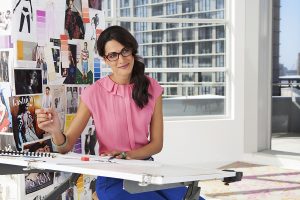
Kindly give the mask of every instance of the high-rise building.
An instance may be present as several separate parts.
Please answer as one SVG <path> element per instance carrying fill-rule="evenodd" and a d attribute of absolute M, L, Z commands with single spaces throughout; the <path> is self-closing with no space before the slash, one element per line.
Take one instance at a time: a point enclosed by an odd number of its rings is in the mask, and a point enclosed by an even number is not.
<path fill-rule="evenodd" d="M 280 0 L 273 0 L 273 16 L 272 33 L 273 31 L 272 40 L 272 56 L 273 54 L 272 61 L 272 96 L 281 96 L 281 89 L 279 85 L 276 84 L 280 83 L 279 77 L 280 73 L 280 65 L 279 61 L 280 53 L 279 49 L 280 45 Z"/>
<path fill-rule="evenodd" d="M 132 32 L 138 41 L 139 45 L 139 53 L 143 58 L 149 74 L 160 82 L 165 88 L 164 97 L 188 96 L 208 94 L 225 96 L 225 69 L 226 64 L 225 23 L 199 23 L 197 19 L 224 19 L 225 15 L 225 0 L 191 0 L 187 1 L 175 0 L 122 0 L 118 1 L 104 0 L 103 4 L 106 10 L 107 24 L 118 24 L 126 28 Z M 195 20 L 191 23 L 186 22 L 180 18 L 190 19 Z"/>
<path fill-rule="evenodd" d="M 297 74 L 300 75 L 300 53 L 298 53 L 297 67 Z"/>

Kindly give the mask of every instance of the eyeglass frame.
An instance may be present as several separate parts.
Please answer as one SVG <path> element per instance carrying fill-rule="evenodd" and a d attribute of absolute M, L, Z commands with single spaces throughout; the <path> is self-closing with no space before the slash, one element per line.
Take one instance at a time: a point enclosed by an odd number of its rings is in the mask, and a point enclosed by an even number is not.
<path fill-rule="evenodd" d="M 130 48 L 124 47 L 119 53 L 115 52 L 111 52 L 104 56 L 104 58 L 112 62 L 115 61 L 117 61 L 118 60 L 120 55 L 124 56 L 122 57 L 127 57 L 133 54 L 133 50 Z M 117 54 L 117 58 L 115 60 L 111 60 L 108 58 L 110 54 L 112 54 L 113 53 Z M 129 52 L 131 53 L 127 55 L 123 55 L 125 50 L 131 51 Z"/>

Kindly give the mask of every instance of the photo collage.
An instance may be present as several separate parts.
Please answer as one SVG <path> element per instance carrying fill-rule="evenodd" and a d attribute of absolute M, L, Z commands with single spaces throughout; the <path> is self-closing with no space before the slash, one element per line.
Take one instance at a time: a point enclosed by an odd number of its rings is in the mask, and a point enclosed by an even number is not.
<path fill-rule="evenodd" d="M 97 54 L 96 41 L 105 27 L 104 15 L 101 0 L 8 0 L 1 2 L 0 13 L 0 145 L 0 149 L 36 152 L 57 152 L 50 135 L 39 128 L 37 124 L 35 110 L 42 108 L 53 108 L 58 112 L 62 131 L 67 129 L 76 112 L 82 91 L 88 86 L 100 78 L 101 59 Z M 24 174 L 22 181 L 24 185 L 21 192 L 28 199 L 41 199 L 68 176 L 61 172 L 46 172 Z M 98 145 L 96 138 L 96 130 L 91 118 L 90 121 L 74 147 L 73 151 L 82 154 L 98 155 Z M 79 199 L 83 199 L 83 195 L 92 195 L 94 177 L 83 175 L 78 181 L 83 183 L 69 189 L 60 198 L 65 199 L 69 196 Z"/>

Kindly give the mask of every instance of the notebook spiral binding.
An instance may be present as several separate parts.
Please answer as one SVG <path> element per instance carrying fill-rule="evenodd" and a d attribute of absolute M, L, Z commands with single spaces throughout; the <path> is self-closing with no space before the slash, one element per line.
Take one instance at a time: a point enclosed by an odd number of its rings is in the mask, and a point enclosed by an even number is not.
<path fill-rule="evenodd" d="M 1 150 L 0 148 L 0 156 L 11 156 L 22 157 L 20 156 L 28 157 L 32 157 L 36 158 L 39 157 L 55 157 L 55 154 L 54 153 L 46 152 L 31 152 L 19 151 L 15 151 Z"/>

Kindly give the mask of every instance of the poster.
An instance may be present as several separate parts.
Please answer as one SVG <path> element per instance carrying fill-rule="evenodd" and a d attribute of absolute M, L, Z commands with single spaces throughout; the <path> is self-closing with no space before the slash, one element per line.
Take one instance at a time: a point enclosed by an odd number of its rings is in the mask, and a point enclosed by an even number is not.
<path fill-rule="evenodd" d="M 13 132 L 16 145 L 16 147 L 19 151 L 23 149 L 24 142 L 25 143 L 35 141 L 42 139 L 45 133 L 44 131 L 38 128 L 35 115 L 35 110 L 39 108 L 41 108 L 41 95 L 37 95 L 33 96 L 14 96 L 10 98 L 10 107 L 12 116 Z"/>

